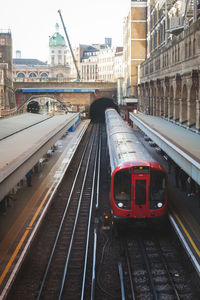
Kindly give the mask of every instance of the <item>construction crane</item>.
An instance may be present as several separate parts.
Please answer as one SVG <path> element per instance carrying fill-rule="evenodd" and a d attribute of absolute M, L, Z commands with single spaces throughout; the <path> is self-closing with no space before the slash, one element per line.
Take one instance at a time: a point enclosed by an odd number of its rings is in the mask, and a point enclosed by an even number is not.
<path fill-rule="evenodd" d="M 61 10 L 58 10 L 58 12 L 60 16 L 63 27 L 68 43 L 70 50 L 73 60 L 76 70 L 77 74 L 77 81 L 80 81 L 81 78 L 80 75 L 77 65 L 76 61 L 71 45 L 66 29 L 64 22 L 62 17 Z"/>

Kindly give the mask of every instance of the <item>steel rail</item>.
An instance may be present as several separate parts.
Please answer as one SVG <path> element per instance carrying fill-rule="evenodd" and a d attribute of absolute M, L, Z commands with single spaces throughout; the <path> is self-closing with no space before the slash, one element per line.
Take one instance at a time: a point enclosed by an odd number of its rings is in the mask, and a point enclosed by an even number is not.
<path fill-rule="evenodd" d="M 99 191 L 100 175 L 100 169 L 101 157 L 101 153 L 100 155 L 101 151 L 101 142 L 102 144 L 101 138 L 101 134 L 100 136 L 99 149 L 98 164 L 98 168 L 97 183 L 96 198 L 96 209 L 100 208 L 99 207 Z"/>
<path fill-rule="evenodd" d="M 61 283 L 60 292 L 58 298 L 60 300 L 61 300 L 63 292 L 65 281 L 67 273 L 71 251 L 74 238 L 76 227 L 78 219 L 81 203 L 84 189 L 87 175 L 89 167 L 89 164 L 91 156 L 93 145 L 93 143 L 91 143 L 90 149 L 88 157 L 86 166 L 85 171 L 84 177 L 82 183 L 81 190 L 78 202 L 78 205 L 75 218 L 74 225 L 69 246 L 68 251 L 66 258 L 65 263 L 62 280 Z M 96 137 L 93 137 L 93 141 L 94 143 L 94 138 Z"/>
<path fill-rule="evenodd" d="M 88 227 L 87 231 L 86 248 L 85 256 L 84 269 L 83 276 L 82 287 L 81 296 L 81 300 L 84 300 L 85 282 L 87 267 L 88 251 L 89 245 L 90 229 L 92 216 L 92 212 L 94 197 L 95 186 L 96 170 L 97 160 L 99 152 L 97 148 L 95 159 L 93 174 L 92 189 L 90 203 L 90 207 L 88 219 Z M 99 176 L 98 175 L 96 185 L 98 185 Z M 99 173 L 98 171 L 97 176 Z M 99 143 L 100 145 L 100 142 Z M 99 169 L 98 170 L 99 172 Z"/>
<path fill-rule="evenodd" d="M 39 300 L 41 296 L 44 286 L 47 276 L 49 270 L 53 257 L 56 247 L 60 234 L 65 218 L 65 217 L 67 213 L 72 196 L 74 188 L 76 184 L 77 179 L 80 172 L 80 171 L 83 161 L 87 149 L 87 145 L 86 145 L 83 151 L 79 165 L 73 183 L 67 203 L 61 220 L 57 233 L 49 258 L 42 281 L 38 294 L 36 299 Z"/>
<path fill-rule="evenodd" d="M 93 257 L 92 274 L 91 290 L 91 294 L 90 299 L 93 300 L 95 299 L 95 290 L 96 274 L 96 257 L 97 241 L 97 232 L 98 220 L 95 220 L 94 236 L 94 240 L 93 244 L 94 242 L 93 253 Z"/>
<path fill-rule="evenodd" d="M 144 259 L 145 264 L 147 269 L 148 274 L 151 288 L 153 295 L 154 299 L 157 300 L 159 299 L 158 294 L 157 294 L 153 278 L 149 261 L 146 251 L 144 244 L 144 242 L 140 239 L 139 238 L 139 243 Z"/>
<path fill-rule="evenodd" d="M 94 232 L 93 251 L 93 257 L 92 272 L 91 289 L 90 288 L 91 292 L 90 299 L 93 300 L 94 300 L 95 295 L 95 291 L 96 273 L 96 258 L 97 240 L 97 234 L 98 220 L 96 217 L 95 222 Z M 100 173 L 101 149 L 101 129 L 100 131 L 100 138 L 99 145 L 98 160 L 98 164 L 97 168 L 98 168 L 97 178 L 97 182 L 96 199 L 96 209 L 98 209 L 99 197 L 99 187 L 100 177 Z"/>
<path fill-rule="evenodd" d="M 121 292 L 121 299 L 124 300 L 126 299 L 125 294 L 124 283 L 123 274 L 123 270 L 121 261 L 119 261 L 118 264 L 118 268 L 120 280 Z"/>
<path fill-rule="evenodd" d="M 162 262 L 167 274 L 172 288 L 174 292 L 174 294 L 177 300 L 180 300 L 180 298 L 177 290 L 172 277 L 167 265 L 167 263 L 162 250 L 161 246 L 159 241 L 156 241 L 156 242 L 159 252 Z"/>
<path fill-rule="evenodd" d="M 126 260 L 128 271 L 129 279 L 131 288 L 131 292 L 132 300 L 135 300 L 135 294 L 133 282 L 132 276 L 132 272 L 131 267 L 130 260 L 129 256 L 128 251 L 127 241 L 125 241 L 125 254 Z"/>

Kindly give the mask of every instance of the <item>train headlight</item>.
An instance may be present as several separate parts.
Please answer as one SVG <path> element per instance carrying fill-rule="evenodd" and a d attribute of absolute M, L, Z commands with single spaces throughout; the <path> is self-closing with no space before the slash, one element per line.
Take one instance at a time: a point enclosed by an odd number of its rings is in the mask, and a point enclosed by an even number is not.
<path fill-rule="evenodd" d="M 157 205 L 158 208 L 160 208 L 164 205 L 160 202 L 158 202 Z"/>
<path fill-rule="evenodd" d="M 123 208 L 123 203 L 119 202 L 118 205 L 119 208 Z"/>

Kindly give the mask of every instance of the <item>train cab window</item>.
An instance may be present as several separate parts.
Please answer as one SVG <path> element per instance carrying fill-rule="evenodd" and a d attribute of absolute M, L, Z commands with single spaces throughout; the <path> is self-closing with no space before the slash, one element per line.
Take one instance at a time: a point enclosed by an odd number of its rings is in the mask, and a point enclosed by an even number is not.
<path fill-rule="evenodd" d="M 124 170 L 120 171 L 115 174 L 114 183 L 114 199 L 117 205 L 122 209 L 131 209 L 131 171 L 129 170 Z"/>
<path fill-rule="evenodd" d="M 162 207 L 163 206 L 166 199 L 166 180 L 164 172 L 153 170 L 151 171 L 150 182 L 150 208 L 153 209 L 158 209 Z"/>
<path fill-rule="evenodd" d="M 146 203 L 146 180 L 135 180 L 135 204 L 138 205 L 145 205 Z"/>

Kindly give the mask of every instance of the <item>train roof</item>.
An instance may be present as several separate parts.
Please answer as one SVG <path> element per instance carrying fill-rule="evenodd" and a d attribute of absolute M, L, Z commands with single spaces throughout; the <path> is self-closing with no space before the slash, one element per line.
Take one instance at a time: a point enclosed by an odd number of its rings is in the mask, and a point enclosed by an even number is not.
<path fill-rule="evenodd" d="M 109 150 L 111 167 L 112 171 L 118 166 L 128 162 L 136 162 L 142 161 L 151 162 L 155 162 L 155 160 L 149 153 L 141 143 L 138 139 L 134 133 L 133 129 L 128 126 L 117 112 L 116 110 L 112 109 L 108 109 L 105 111 L 105 115 L 107 134 L 108 144 Z"/>
<path fill-rule="evenodd" d="M 115 168 L 115 171 L 118 171 L 124 169 L 132 168 L 137 166 L 138 167 L 151 167 L 151 169 L 157 168 L 156 169 L 158 170 L 159 169 L 163 171 L 164 170 L 160 164 L 159 165 L 156 161 L 152 161 L 139 160 L 135 161 L 129 161 L 122 163 Z"/>

